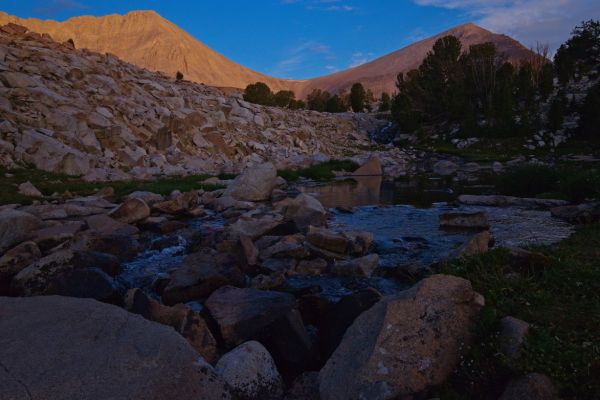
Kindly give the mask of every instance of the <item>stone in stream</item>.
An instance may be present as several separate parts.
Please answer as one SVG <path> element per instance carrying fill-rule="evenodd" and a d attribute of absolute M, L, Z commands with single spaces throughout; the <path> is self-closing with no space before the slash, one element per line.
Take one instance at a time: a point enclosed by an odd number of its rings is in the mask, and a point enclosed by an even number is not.
<path fill-rule="evenodd" d="M 283 382 L 273 359 L 267 350 L 258 341 L 249 341 L 240 345 L 224 355 L 220 358 L 215 367 L 216 371 L 231 388 L 233 393 L 241 400 L 251 400 L 257 399 L 271 400 L 280 399 L 283 393 Z"/>
<path fill-rule="evenodd" d="M 308 232 L 307 237 L 307 241 L 314 246 L 334 253 L 343 254 L 347 253 L 351 242 L 343 234 L 326 229 L 310 226 Z"/>
<path fill-rule="evenodd" d="M 251 211 L 240 216 L 235 223 L 230 226 L 230 230 L 232 237 L 237 238 L 241 236 L 246 236 L 254 240 L 259 238 L 279 226 L 284 222 L 284 217 L 280 214 L 272 213 L 261 215 Z"/>
<path fill-rule="evenodd" d="M 484 253 L 488 251 L 493 239 L 489 231 L 485 230 L 474 235 L 470 238 L 457 249 L 450 258 L 455 258 L 466 257 L 470 256 Z"/>
<path fill-rule="evenodd" d="M 308 250 L 304 245 L 305 237 L 299 233 L 294 235 L 288 235 L 283 237 L 276 243 L 260 252 L 261 259 L 278 258 L 284 258 L 303 259 L 307 258 L 310 254 Z"/>
<path fill-rule="evenodd" d="M 317 253 L 317 256 L 322 256 L 329 259 L 346 258 L 341 256 L 347 255 L 358 256 L 365 255 L 371 248 L 374 238 L 371 233 L 362 231 L 336 232 L 323 228 L 314 227 L 310 226 L 307 235 L 307 242 L 310 248 Z M 318 249 L 326 251 L 319 253 Z"/>
<path fill-rule="evenodd" d="M 150 208 L 143 199 L 135 198 L 128 198 L 115 209 L 111 211 L 108 215 L 118 221 L 128 224 L 136 223 L 145 219 L 150 216 Z"/>
<path fill-rule="evenodd" d="M 574 205 L 554 207 L 550 209 L 550 211 L 553 217 L 562 219 L 572 224 L 589 224 L 600 221 L 600 205 L 596 204 L 584 204 L 580 205 Z"/>
<path fill-rule="evenodd" d="M 139 229 L 132 225 L 127 224 L 110 217 L 109 215 L 94 215 L 86 218 L 85 220 L 87 224 L 90 229 L 104 235 L 134 235 L 139 233 Z"/>
<path fill-rule="evenodd" d="M 294 296 L 287 293 L 246 288 L 238 288 L 230 286 L 224 286 L 214 292 L 204 304 L 219 327 L 221 335 L 226 345 L 231 347 L 248 340 L 257 340 L 266 347 L 275 360 L 281 372 L 287 375 L 294 375 L 310 366 L 313 361 L 314 355 L 311 343 L 299 313 L 295 308 L 296 304 Z"/>
<path fill-rule="evenodd" d="M 439 215 L 439 223 L 440 227 L 447 228 L 481 229 L 488 229 L 490 225 L 489 226 L 488 215 L 484 212 L 464 213 L 456 212 L 444 213 Z"/>
<path fill-rule="evenodd" d="M 257 265 L 259 255 L 259 251 L 256 247 L 251 238 L 242 234 L 239 239 L 240 244 L 243 255 L 243 259 L 248 267 L 253 267 Z"/>
<path fill-rule="evenodd" d="M 200 202 L 199 197 L 201 192 L 195 190 L 177 195 L 175 197 L 169 200 L 164 201 L 155 203 L 152 205 L 152 209 L 159 212 L 167 214 L 178 215 L 185 214 L 199 205 Z"/>
<path fill-rule="evenodd" d="M 370 277 L 375 270 L 379 265 L 379 258 L 378 254 L 372 254 L 365 256 L 348 260 L 336 261 L 331 268 L 331 272 L 336 275 L 343 276 Z"/>
<path fill-rule="evenodd" d="M 172 329 L 150 321 L 117 307 L 92 300 L 53 296 L 40 296 L 31 298 L 12 298 L 0 297 L 0 332 L 0 357 L 4 368 L 0 370 L 0 399 L 50 399 L 59 400 L 78 399 L 83 400 L 106 399 L 154 400 L 169 398 L 185 400 L 222 400 L 231 398 L 225 383 L 182 337 Z"/>
<path fill-rule="evenodd" d="M 294 269 L 293 273 L 300 275 L 312 275 L 316 276 L 320 275 L 324 273 L 327 267 L 327 261 L 321 258 L 317 258 L 313 259 L 307 260 L 302 260 L 298 263 Z"/>
<path fill-rule="evenodd" d="M 383 171 L 379 157 L 377 154 L 373 153 L 364 164 L 350 175 L 357 176 L 379 176 L 383 175 Z"/>
<path fill-rule="evenodd" d="M 320 202 L 315 198 L 303 193 L 292 199 L 287 198 L 274 205 L 276 208 L 281 210 L 287 220 L 292 220 L 300 231 L 306 231 L 311 225 L 317 227 L 325 226 L 326 222 L 327 212 Z"/>
<path fill-rule="evenodd" d="M 140 252 L 140 246 L 137 240 L 130 235 L 122 234 L 106 234 L 93 230 L 88 230 L 77 233 L 73 240 L 72 249 L 80 251 L 88 251 L 106 253 L 113 255 L 121 261 L 127 261 L 133 259 Z"/>
<path fill-rule="evenodd" d="M 162 298 L 165 304 L 172 305 L 208 297 L 215 290 L 224 285 L 244 286 L 244 277 L 241 271 L 232 258 L 227 255 L 222 253 L 216 254 L 212 254 L 204 252 L 197 252 L 186 256 L 183 261 L 181 266 L 173 272 L 170 282 L 165 288 L 162 294 Z"/>
<path fill-rule="evenodd" d="M 286 277 L 285 273 L 282 271 L 267 274 L 259 274 L 252 278 L 250 285 L 250 287 L 257 289 L 264 290 L 269 290 L 274 289 L 280 287 L 285 283 Z"/>
<path fill-rule="evenodd" d="M 14 246 L 26 240 L 31 236 L 31 232 L 42 227 L 42 221 L 33 215 L 25 212 L 9 209 L 0 210 L 0 253 L 2 253 Z"/>
<path fill-rule="evenodd" d="M 277 171 L 275 167 L 272 163 L 268 162 L 248 168 L 245 170 L 230 183 L 223 196 L 230 196 L 236 200 L 241 201 L 265 201 L 270 199 L 272 192 L 276 185 Z"/>
<path fill-rule="evenodd" d="M 339 345 L 320 372 L 320 393 L 323 400 L 385 399 L 412 396 L 444 382 L 452 372 L 469 340 L 472 323 L 483 303 L 481 296 L 474 292 L 469 281 L 461 278 L 443 275 L 435 275 L 423 280 L 411 288 L 393 297 L 385 298 L 360 315 L 348 329 Z"/>
<path fill-rule="evenodd" d="M 461 204 L 473 205 L 492 206 L 496 207 L 517 206 L 537 208 L 549 208 L 568 205 L 569 203 L 563 200 L 530 198 L 521 198 L 512 196 L 496 195 L 459 195 L 458 200 Z"/>

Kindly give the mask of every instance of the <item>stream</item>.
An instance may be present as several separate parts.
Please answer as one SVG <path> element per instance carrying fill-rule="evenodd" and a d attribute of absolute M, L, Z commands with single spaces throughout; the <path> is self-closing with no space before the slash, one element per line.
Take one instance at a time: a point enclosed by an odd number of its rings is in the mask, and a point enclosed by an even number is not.
<path fill-rule="evenodd" d="M 508 247 L 552 244 L 568 237 L 573 231 L 573 227 L 567 223 L 552 217 L 549 211 L 516 207 L 494 207 L 464 206 L 454 202 L 459 193 L 484 194 L 492 193 L 489 186 L 471 182 L 467 185 L 437 179 L 413 181 L 385 182 L 379 177 L 365 177 L 350 181 L 344 180 L 321 185 L 309 184 L 296 186 L 295 190 L 313 195 L 330 211 L 329 227 L 334 230 L 364 230 L 374 234 L 374 250 L 380 257 L 380 266 L 382 270 L 390 268 L 425 267 L 446 258 L 474 233 L 469 231 L 440 229 L 438 221 L 439 215 L 448 212 L 471 212 L 482 211 L 487 212 L 496 246 Z M 129 287 L 140 287 L 151 295 L 154 282 L 159 278 L 168 278 L 170 272 L 180 265 L 187 251 L 188 240 L 186 234 L 179 233 L 167 245 L 152 249 L 152 244 L 166 238 L 157 234 L 150 238 L 150 246 L 134 260 L 124 265 L 121 278 Z M 376 287 L 383 295 L 396 293 L 406 288 L 408 284 L 396 279 L 379 276 L 368 278 L 343 278 L 327 276 L 293 276 L 287 279 L 284 289 L 294 292 L 319 291 L 324 297 L 337 298 L 363 287 Z M 202 234 L 223 228 L 225 220 L 217 214 L 211 213 L 204 217 L 187 221 L 188 229 L 183 231 L 189 235 L 190 231 Z"/>

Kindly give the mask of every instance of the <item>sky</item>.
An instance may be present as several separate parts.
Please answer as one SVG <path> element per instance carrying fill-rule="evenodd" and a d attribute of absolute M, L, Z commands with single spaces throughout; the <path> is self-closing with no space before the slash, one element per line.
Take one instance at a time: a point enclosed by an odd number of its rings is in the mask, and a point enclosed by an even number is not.
<path fill-rule="evenodd" d="M 80 15 L 104 15 L 114 13 L 122 14 L 134 10 L 154 10 L 176 24 L 213 49 L 242 65 L 273 76 L 295 79 L 304 79 L 331 73 L 364 63 L 465 22 L 474 22 L 489 30 L 510 35 L 529 47 L 534 47 L 537 42 L 548 44 L 553 51 L 569 37 L 572 28 L 583 20 L 600 19 L 600 0 L 244 0 L 184 0 L 0 0 L 0 10 L 21 17 L 63 20 Z"/>

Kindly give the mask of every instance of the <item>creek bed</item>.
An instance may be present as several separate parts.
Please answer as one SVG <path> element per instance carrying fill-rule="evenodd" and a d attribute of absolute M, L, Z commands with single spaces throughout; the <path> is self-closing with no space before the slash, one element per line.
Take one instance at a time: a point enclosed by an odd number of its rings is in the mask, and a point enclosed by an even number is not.
<path fill-rule="evenodd" d="M 385 183 L 379 178 L 365 178 L 356 183 L 346 182 L 315 186 L 301 186 L 296 189 L 315 195 L 330 211 L 329 227 L 339 231 L 360 230 L 371 232 L 375 239 L 375 252 L 380 255 L 380 268 L 426 267 L 438 261 L 445 259 L 457 248 L 473 235 L 472 231 L 440 229 L 438 219 L 440 214 L 448 212 L 487 212 L 496 246 L 508 247 L 551 244 L 568 237 L 573 231 L 573 227 L 567 223 L 552 217 L 549 211 L 512 207 L 454 206 L 455 189 L 441 185 L 431 189 L 420 188 L 404 184 Z M 168 279 L 170 272 L 178 267 L 189 250 L 189 233 L 207 234 L 211 231 L 223 229 L 226 220 L 210 211 L 206 217 L 188 220 L 187 235 L 180 232 L 174 234 L 176 239 L 171 238 L 171 244 L 156 250 L 145 250 L 136 259 L 124 264 L 120 279 L 129 287 L 138 287 L 154 297 L 153 284 L 157 278 Z M 408 284 L 393 278 L 378 276 L 367 278 L 342 278 L 324 275 L 320 276 L 293 276 L 288 278 L 283 289 L 296 293 L 319 292 L 325 297 L 338 298 L 361 288 L 374 287 L 384 294 L 393 294 L 406 288 Z M 153 241 L 165 240 L 165 235 L 153 234 L 146 248 L 151 248 Z M 420 200 L 412 204 L 407 204 L 409 199 Z M 429 201 L 423 205 L 423 196 Z"/>

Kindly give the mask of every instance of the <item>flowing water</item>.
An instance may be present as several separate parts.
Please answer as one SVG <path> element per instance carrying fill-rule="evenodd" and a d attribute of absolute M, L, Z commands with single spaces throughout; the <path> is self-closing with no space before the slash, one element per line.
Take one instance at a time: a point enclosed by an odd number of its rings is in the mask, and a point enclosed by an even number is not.
<path fill-rule="evenodd" d="M 336 182 L 324 185 L 308 185 L 296 187 L 299 191 L 312 194 L 320 200 L 324 206 L 331 209 L 329 227 L 335 230 L 363 230 L 373 233 L 375 240 L 375 250 L 380 256 L 380 268 L 426 267 L 449 256 L 452 252 L 472 236 L 473 232 L 439 228 L 438 218 L 440 214 L 448 212 L 471 212 L 482 211 L 487 212 L 496 246 L 508 247 L 551 244 L 568 237 L 572 231 L 572 226 L 551 216 L 549 211 L 512 207 L 483 207 L 459 205 L 454 201 L 458 193 L 490 193 L 492 188 L 475 182 L 459 183 L 449 180 L 424 178 L 400 182 L 385 182 L 379 177 L 364 177 L 356 180 Z M 177 234 L 170 245 L 154 250 L 147 250 L 134 260 L 125 264 L 121 277 L 130 287 L 140 287 L 151 293 L 152 282 L 161 277 L 167 278 L 170 271 L 178 267 L 186 253 L 189 241 L 185 234 Z M 407 285 L 395 279 L 381 277 L 365 278 L 308 277 L 294 276 L 286 282 L 287 289 L 294 291 L 316 290 L 329 297 L 338 297 L 364 287 L 375 287 L 384 294 L 396 293 Z M 195 231 L 202 234 L 223 228 L 225 221 L 217 215 L 210 214 L 206 217 L 188 221 L 189 229 L 183 232 Z M 150 244 L 160 241 L 165 238 L 157 235 L 150 238 Z"/>

